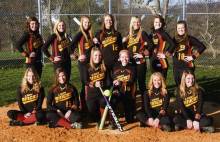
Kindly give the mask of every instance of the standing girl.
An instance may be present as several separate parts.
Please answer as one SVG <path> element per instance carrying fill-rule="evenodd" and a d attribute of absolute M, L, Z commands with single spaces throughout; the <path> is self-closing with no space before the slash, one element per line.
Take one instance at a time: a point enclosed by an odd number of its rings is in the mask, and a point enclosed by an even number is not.
<path fill-rule="evenodd" d="M 182 76 L 181 83 L 178 89 L 177 98 L 177 102 L 179 105 L 180 113 L 175 115 L 174 120 L 175 126 L 175 130 L 179 130 L 184 128 L 193 129 L 197 131 L 214 132 L 214 128 L 212 125 L 213 123 L 211 118 L 206 116 L 203 112 L 203 102 L 204 90 L 200 87 L 198 85 L 195 80 L 195 77 L 192 71 L 184 71 Z"/>
<path fill-rule="evenodd" d="M 26 25 L 27 23 L 27 31 L 23 33 L 22 37 L 20 38 L 16 44 L 16 49 L 17 47 L 18 51 L 22 53 L 22 56 L 26 57 L 26 61 L 25 62 L 28 68 L 29 67 L 34 67 L 37 72 L 39 77 L 41 77 L 42 71 L 42 54 L 41 49 L 43 45 L 43 41 L 42 37 L 39 33 L 39 23 L 37 18 L 35 17 L 29 17 L 27 20 Z M 26 44 L 26 48 L 25 49 L 22 47 L 25 43 Z"/>
<path fill-rule="evenodd" d="M 177 86 L 181 85 L 180 84 L 182 74 L 184 70 L 191 70 L 193 73 L 195 69 L 194 60 L 198 58 L 199 55 L 203 53 L 206 48 L 203 43 L 202 44 L 199 40 L 192 36 L 188 35 L 188 31 L 186 22 L 184 21 L 179 21 L 177 24 L 176 29 L 176 33 L 174 39 L 175 46 L 175 50 L 173 58 L 173 72 L 175 81 Z"/>
<path fill-rule="evenodd" d="M 137 118 L 140 122 L 141 126 L 148 126 L 156 128 L 160 128 L 165 131 L 171 131 L 171 121 L 168 115 L 168 110 L 169 102 L 170 98 L 166 88 L 166 86 L 164 78 L 161 73 L 157 72 L 156 72 L 151 75 L 148 85 L 148 91 L 144 96 L 144 108 L 145 106 L 144 112 L 140 112 L 137 114 Z"/>
<path fill-rule="evenodd" d="M 59 68 L 56 71 L 56 84 L 51 88 L 47 97 L 47 110 L 48 110 L 47 114 L 47 118 L 49 122 L 49 127 L 54 127 L 61 126 L 67 128 L 67 129 L 72 128 L 82 128 L 82 125 L 80 121 L 81 118 L 79 110 L 79 98 L 78 93 L 75 87 L 73 86 L 67 81 L 66 74 L 63 69 Z"/>
<path fill-rule="evenodd" d="M 117 30 L 116 32 L 115 25 L 113 16 L 109 14 L 105 14 L 103 20 L 102 29 L 96 34 L 94 39 L 93 40 L 94 43 L 99 45 L 99 46 L 101 50 L 106 68 L 111 74 L 114 65 L 118 60 L 120 50 L 122 49 L 122 39 L 121 35 Z"/>
<path fill-rule="evenodd" d="M 7 114 L 10 119 L 10 124 L 11 126 L 16 125 L 21 125 L 19 126 L 25 125 L 32 124 L 36 122 L 39 123 L 43 123 L 43 122 L 45 119 L 45 114 L 42 110 L 42 105 L 44 97 L 45 97 L 44 88 L 42 87 L 37 74 L 34 69 L 30 68 L 27 68 L 23 77 L 21 85 L 18 89 L 17 94 L 17 99 L 20 110 L 9 110 Z"/>
<path fill-rule="evenodd" d="M 165 22 L 163 17 L 159 15 L 154 17 L 153 26 L 151 36 L 153 43 L 153 47 L 150 49 L 152 53 L 150 57 L 151 67 L 152 72 L 160 72 L 166 80 L 167 75 L 168 65 L 168 63 L 167 56 L 172 54 L 173 51 L 175 46 L 174 47 L 174 43 L 168 33 L 164 30 Z"/>
<path fill-rule="evenodd" d="M 124 45 L 129 51 L 131 59 L 132 64 L 136 67 L 136 75 L 140 92 L 141 92 L 142 100 L 142 104 L 143 102 L 143 93 L 145 92 L 146 88 L 146 70 L 147 72 L 146 57 L 150 55 L 149 54 L 148 48 L 151 48 L 152 44 L 152 42 L 150 41 L 148 36 L 146 32 L 142 30 L 141 26 L 141 22 L 140 18 L 136 17 L 132 17 L 130 23 L 129 35 L 122 41 L 124 41 Z M 142 107 L 143 109 L 143 104 Z"/>
<path fill-rule="evenodd" d="M 81 106 L 83 111 L 86 109 L 85 98 L 85 84 L 83 83 L 84 77 L 83 78 L 83 73 L 85 69 L 83 64 L 88 64 L 89 62 L 91 50 L 93 46 L 93 42 L 92 41 L 93 37 L 92 33 L 91 24 L 89 19 L 90 18 L 86 16 L 82 16 L 81 19 L 80 30 L 75 36 L 71 44 L 72 51 L 74 52 L 77 47 L 78 49 L 78 55 L 79 53 L 78 62 L 78 67 L 80 75 L 80 77 L 82 85 L 80 95 Z"/>
<path fill-rule="evenodd" d="M 64 22 L 65 21 L 60 20 L 56 22 L 54 26 L 54 33 L 48 38 L 43 47 L 44 54 L 48 57 L 50 61 L 54 63 L 54 70 L 55 72 L 57 68 L 63 68 L 66 73 L 67 80 L 69 81 L 71 73 L 71 69 L 70 50 L 70 39 L 66 33 L 66 26 Z M 51 44 L 52 50 L 52 55 L 48 50 L 48 49 Z"/>

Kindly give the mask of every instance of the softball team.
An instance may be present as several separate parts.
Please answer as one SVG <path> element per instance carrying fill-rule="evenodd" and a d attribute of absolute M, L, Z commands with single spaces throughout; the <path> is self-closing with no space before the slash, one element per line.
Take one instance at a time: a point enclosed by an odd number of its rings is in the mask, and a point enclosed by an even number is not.
<path fill-rule="evenodd" d="M 176 131 L 187 128 L 205 132 L 214 132 L 214 130 L 212 118 L 203 113 L 203 102 L 204 90 L 196 83 L 196 79 L 194 73 L 195 68 L 194 61 L 203 53 L 206 48 L 200 41 L 188 33 L 187 25 L 185 21 L 177 21 L 175 34 L 173 40 L 164 29 L 165 25 L 164 19 L 160 16 L 154 16 L 152 31 L 150 35 L 145 32 L 141 26 L 141 19 L 138 17 L 131 17 L 128 35 L 123 38 L 120 33 L 116 30 L 115 25 L 114 17 L 108 13 L 103 16 L 102 28 L 94 36 L 92 29 L 90 18 L 86 16 L 81 16 L 79 32 L 74 36 L 73 40 L 67 35 L 65 22 L 61 20 L 56 22 L 54 28 L 54 32 L 44 43 L 42 38 L 38 31 L 39 27 L 38 20 L 34 17 L 28 18 L 27 23 L 28 32 L 25 32 L 21 38 L 17 43 L 17 49 L 26 59 L 26 63 L 28 67 L 23 78 L 21 85 L 18 90 L 18 103 L 20 110 L 9 110 L 8 115 L 11 126 L 21 126 L 35 123 L 39 124 L 43 123 L 47 123 L 50 128 L 60 127 L 71 128 L 86 128 L 86 123 L 95 122 L 99 127 L 105 106 L 108 104 L 110 111 L 106 121 L 109 122 L 109 129 L 113 129 L 117 128 L 118 124 L 116 117 L 123 116 L 128 124 L 139 121 L 141 127 L 153 127 L 169 132 L 174 130 Z M 44 90 L 39 80 L 42 72 L 41 54 L 41 49 L 49 59 L 54 64 L 54 68 L 56 81 L 49 91 L 47 97 L 47 106 L 46 110 L 42 109 L 42 103 L 45 96 Z M 166 82 L 168 67 L 168 56 L 173 57 L 173 74 L 177 89 L 176 103 L 179 104 L 174 113 L 169 107 L 170 97 L 171 96 L 166 87 Z M 71 69 L 71 57 L 78 60 L 78 68 L 82 87 L 80 95 L 75 87 L 70 83 Z M 148 86 L 146 86 L 147 59 L 149 56 L 152 73 L 148 82 Z M 137 85 L 141 96 L 141 109 L 139 110 L 136 104 Z M 110 98 L 111 93 L 106 95 L 102 90 L 112 90 L 112 95 Z M 27 43 L 27 47 L 25 49 L 21 46 Z M 119 109 L 122 102 L 123 110 Z M 51 45 L 51 54 L 48 49 Z M 84 120 L 82 116 L 87 118 Z"/>

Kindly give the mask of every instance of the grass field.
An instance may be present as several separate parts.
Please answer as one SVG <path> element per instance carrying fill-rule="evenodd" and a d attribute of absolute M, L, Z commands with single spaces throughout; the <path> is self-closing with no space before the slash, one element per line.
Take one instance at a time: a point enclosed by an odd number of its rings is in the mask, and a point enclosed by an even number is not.
<path fill-rule="evenodd" d="M 6 68 L 4 69 L 0 69 L 0 77 L 1 75 L 0 82 L 0 106 L 3 106 L 16 101 L 16 94 L 17 88 L 19 85 L 24 72 L 25 68 Z M 200 85 L 205 89 L 207 93 L 205 99 L 209 101 L 219 102 L 220 100 L 220 68 L 202 67 L 197 67 L 196 69 L 196 73 L 197 79 Z M 48 89 L 52 84 L 54 79 L 53 78 L 53 68 L 51 64 L 46 64 L 43 69 L 42 80 L 42 84 L 45 88 L 45 89 L 47 93 Z M 72 66 L 71 83 L 74 84 L 80 91 L 80 81 L 78 73 L 78 70 L 75 62 L 73 62 Z M 171 66 L 168 72 L 168 76 L 167 80 L 168 88 L 172 93 L 174 89 L 175 88 L 172 71 Z M 148 70 L 147 76 L 147 80 L 149 79 L 149 75 L 150 73 Z"/>

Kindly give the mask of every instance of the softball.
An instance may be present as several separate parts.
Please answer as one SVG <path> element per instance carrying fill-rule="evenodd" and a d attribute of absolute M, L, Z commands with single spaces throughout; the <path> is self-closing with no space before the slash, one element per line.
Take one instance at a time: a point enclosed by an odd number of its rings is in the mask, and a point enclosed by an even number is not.
<path fill-rule="evenodd" d="M 111 94 L 110 90 L 106 90 L 102 93 L 106 96 L 109 97 Z"/>

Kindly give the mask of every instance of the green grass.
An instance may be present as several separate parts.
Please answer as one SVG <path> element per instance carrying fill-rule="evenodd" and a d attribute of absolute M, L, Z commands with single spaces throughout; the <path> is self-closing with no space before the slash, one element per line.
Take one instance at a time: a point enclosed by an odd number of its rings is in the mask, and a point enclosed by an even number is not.
<path fill-rule="evenodd" d="M 0 106 L 3 106 L 16 101 L 16 94 L 17 88 L 21 82 L 21 81 L 25 68 L 6 68 L 4 69 L 0 69 L 0 77 L 1 75 L 0 82 Z M 196 70 L 196 76 L 199 84 L 205 89 L 207 93 L 205 99 L 209 101 L 213 101 L 218 102 L 220 101 L 220 68 L 201 67 L 197 67 Z M 53 83 L 53 66 L 50 64 L 46 64 L 43 69 L 42 80 L 42 84 L 45 88 L 46 93 L 47 93 L 49 88 Z M 80 80 L 79 78 L 77 66 L 75 62 L 73 62 L 72 66 L 71 83 L 75 85 L 78 89 L 79 92 L 80 90 Z M 171 66 L 168 72 L 168 76 L 167 81 L 168 88 L 172 93 L 175 88 L 172 71 Z M 147 75 L 147 81 L 149 78 L 150 72 L 148 70 Z"/>
<path fill-rule="evenodd" d="M 13 52 L 9 51 L 0 51 L 0 60 L 14 59 L 19 59 L 23 58 L 21 54 L 22 53 L 20 53 L 17 51 Z"/>

